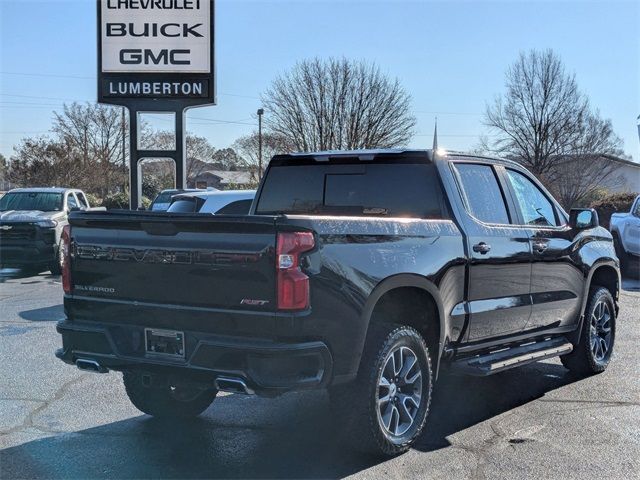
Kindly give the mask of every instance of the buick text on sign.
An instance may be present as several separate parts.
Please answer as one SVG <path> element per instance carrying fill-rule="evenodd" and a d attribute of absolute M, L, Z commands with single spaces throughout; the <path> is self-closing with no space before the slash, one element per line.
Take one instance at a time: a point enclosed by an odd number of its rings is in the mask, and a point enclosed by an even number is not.
<path fill-rule="evenodd" d="M 212 69 L 211 61 L 212 35 L 212 21 L 211 2 L 207 0 L 101 0 L 101 72 L 126 73 L 210 73 Z"/>

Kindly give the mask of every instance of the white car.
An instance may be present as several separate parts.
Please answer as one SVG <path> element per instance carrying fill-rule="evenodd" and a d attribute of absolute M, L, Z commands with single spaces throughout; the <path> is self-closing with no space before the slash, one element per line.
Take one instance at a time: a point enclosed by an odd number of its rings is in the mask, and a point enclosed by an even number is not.
<path fill-rule="evenodd" d="M 205 191 L 200 189 L 167 189 L 161 191 L 156 197 L 151 204 L 149 208 L 150 211 L 166 211 L 170 205 L 173 196 L 182 193 L 192 192 Z"/>
<path fill-rule="evenodd" d="M 249 211 L 257 190 L 230 190 L 228 191 L 211 191 L 184 193 L 173 196 L 171 203 L 166 213 L 206 213 L 219 215 L 223 214 L 236 215 L 247 215 Z"/>
<path fill-rule="evenodd" d="M 617 254 L 621 262 L 621 266 L 626 272 L 639 274 L 640 270 L 640 194 L 635 200 L 629 212 L 627 213 L 614 213 L 611 218 L 610 223 L 610 230 L 613 236 Z"/>

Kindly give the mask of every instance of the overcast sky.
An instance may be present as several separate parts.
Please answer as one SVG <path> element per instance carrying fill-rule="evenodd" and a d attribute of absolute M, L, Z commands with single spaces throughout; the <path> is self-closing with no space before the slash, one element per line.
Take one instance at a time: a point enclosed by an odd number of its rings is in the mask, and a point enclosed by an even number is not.
<path fill-rule="evenodd" d="M 413 98 L 413 111 L 418 120 L 417 133 L 410 146 L 424 149 L 431 147 L 434 117 L 438 116 L 439 146 L 454 150 L 474 149 L 483 131 L 482 116 L 486 103 L 504 90 L 504 71 L 521 50 L 552 48 L 560 55 L 569 71 L 576 74 L 579 85 L 605 118 L 611 118 L 616 133 L 624 139 L 626 152 L 640 162 L 640 147 L 636 119 L 640 111 L 640 1 L 615 2 L 519 2 L 413 2 L 388 0 L 384 2 L 270 1 L 217 0 L 216 5 L 216 40 L 218 105 L 189 111 L 188 130 L 208 138 L 217 149 L 227 147 L 238 137 L 256 129 L 255 110 L 260 107 L 259 95 L 275 76 L 290 69 L 297 60 L 312 57 L 342 56 L 376 62 L 389 76 L 398 77 Z M 92 0 L 60 1 L 0 0 L 0 152 L 8 157 L 21 137 L 43 134 L 51 127 L 52 112 L 66 101 L 96 101 L 96 2 Z"/>

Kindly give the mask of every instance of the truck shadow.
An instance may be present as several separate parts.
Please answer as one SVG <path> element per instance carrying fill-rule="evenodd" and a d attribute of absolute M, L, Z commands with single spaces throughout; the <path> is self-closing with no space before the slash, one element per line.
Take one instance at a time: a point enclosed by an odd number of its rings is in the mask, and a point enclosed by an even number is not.
<path fill-rule="evenodd" d="M 20 318 L 26 320 L 36 322 L 50 321 L 54 321 L 61 320 L 64 316 L 64 308 L 62 304 L 57 305 L 29 310 L 22 311 L 18 314 Z"/>
<path fill-rule="evenodd" d="M 61 279 L 60 275 L 53 274 L 48 271 L 44 271 L 40 272 L 34 269 L 14 268 L 0 268 L 0 283 L 7 281 L 14 280 L 14 281 L 19 280 L 21 284 L 34 284 L 41 283 L 45 281 L 57 280 Z"/>
<path fill-rule="evenodd" d="M 326 393 L 310 393 L 288 394 L 273 400 L 231 395 L 220 396 L 202 418 L 186 421 L 160 421 L 143 415 L 72 433 L 51 433 L 51 437 L 32 441 L 0 451 L 0 463 L 6 477 L 37 478 L 330 478 L 343 477 L 382 463 L 384 459 L 358 454 L 340 445 L 339 428 L 332 417 Z M 449 447 L 448 436 L 525 404 L 576 380 L 560 364 L 544 362 L 483 379 L 447 376 L 438 382 L 427 429 L 416 445 L 417 450 L 425 453 Z"/>

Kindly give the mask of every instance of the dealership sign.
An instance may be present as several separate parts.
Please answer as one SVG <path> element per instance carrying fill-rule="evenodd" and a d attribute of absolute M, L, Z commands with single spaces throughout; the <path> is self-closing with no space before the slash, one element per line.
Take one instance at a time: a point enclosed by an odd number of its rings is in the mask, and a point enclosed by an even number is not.
<path fill-rule="evenodd" d="M 215 103 L 214 55 L 214 0 L 98 0 L 98 102 L 124 105 L 145 100 L 177 100 L 185 105 L 191 106 Z"/>

